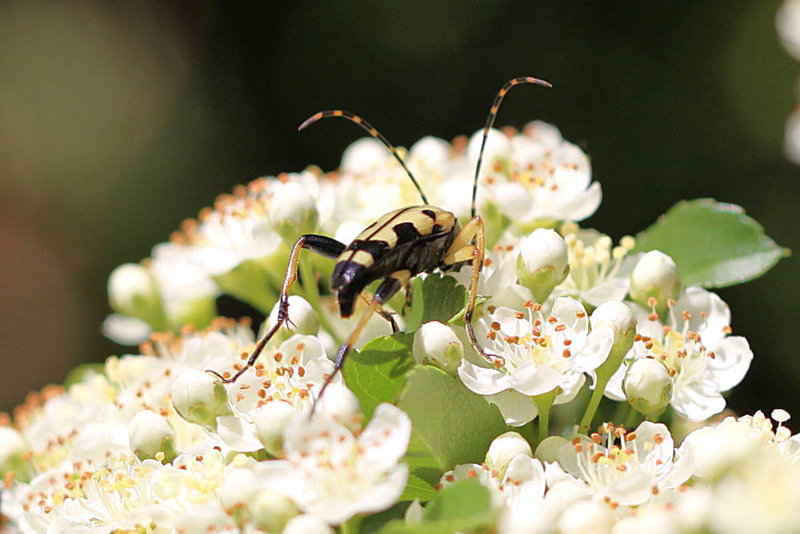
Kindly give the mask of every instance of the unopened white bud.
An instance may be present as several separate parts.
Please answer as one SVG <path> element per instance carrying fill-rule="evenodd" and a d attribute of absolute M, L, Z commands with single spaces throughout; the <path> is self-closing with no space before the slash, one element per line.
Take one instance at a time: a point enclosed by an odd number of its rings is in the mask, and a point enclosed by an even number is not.
<path fill-rule="evenodd" d="M 316 516 L 309 514 L 303 514 L 290 519 L 282 531 L 282 534 L 334 534 L 334 530 L 323 520 Z"/>
<path fill-rule="evenodd" d="M 278 332 L 286 339 L 292 335 L 296 334 L 311 335 L 316 335 L 319 330 L 319 322 L 317 314 L 309 302 L 299 295 L 291 295 L 288 297 L 289 309 L 289 313 L 288 324 L 285 323 L 283 328 Z M 266 328 L 271 328 L 277 321 L 280 304 L 279 302 L 274 305 L 265 325 Z"/>
<path fill-rule="evenodd" d="M 641 257 L 631 275 L 631 287 L 630 292 L 632 300 L 649 309 L 651 297 L 656 300 L 656 311 L 660 314 L 667 310 L 667 300 L 677 298 L 680 282 L 676 264 L 671 257 L 657 250 L 653 250 Z"/>
<path fill-rule="evenodd" d="M 110 304 L 113 310 L 121 314 L 141 319 L 157 328 L 161 327 L 164 320 L 164 314 L 161 300 L 156 282 L 149 269 L 139 264 L 131 263 L 126 263 L 115 268 L 109 277 L 107 286 Z"/>
<path fill-rule="evenodd" d="M 334 383 L 329 384 L 324 394 L 318 401 L 317 409 L 322 413 L 341 424 L 353 432 L 361 432 L 363 419 L 359 402 L 355 394 L 351 391 L 342 383 Z"/>
<path fill-rule="evenodd" d="M 549 436 L 541 441 L 537 447 L 535 453 L 535 457 L 541 461 L 550 463 L 558 461 L 558 451 L 561 446 L 570 443 L 566 438 L 559 436 Z"/>
<path fill-rule="evenodd" d="M 174 445 L 175 434 L 172 428 L 164 417 L 150 410 L 143 410 L 135 415 L 129 426 L 129 440 L 131 449 L 140 460 L 156 458 L 156 454 L 160 452 L 164 454 L 163 462 L 171 462 L 176 456 Z"/>
<path fill-rule="evenodd" d="M 291 500 L 273 491 L 267 490 L 261 490 L 248 502 L 247 507 L 253 520 L 263 531 L 270 532 L 286 532 L 283 530 L 289 521 L 298 516 L 299 510 Z"/>
<path fill-rule="evenodd" d="M 611 376 L 619 367 L 624 357 L 633 345 L 636 332 L 636 321 L 632 310 L 624 303 L 617 301 L 608 301 L 601 304 L 593 311 L 589 321 L 593 330 L 600 328 L 607 327 L 612 330 L 614 337 L 613 344 L 607 360 L 596 370 L 598 376 Z"/>
<path fill-rule="evenodd" d="M 278 185 L 271 199 L 269 209 L 269 219 L 277 232 L 286 241 L 293 244 L 300 235 L 313 232 L 316 228 L 318 220 L 318 214 L 314 197 L 299 184 L 295 182 L 287 182 Z"/>
<path fill-rule="evenodd" d="M 463 357 L 464 352 L 462 343 L 449 325 L 436 321 L 424 323 L 415 333 L 412 348 L 412 352 L 416 362 L 422 364 L 432 364 L 442 369 L 450 374 L 455 375 Z"/>
<path fill-rule="evenodd" d="M 635 409 L 645 415 L 660 413 L 671 401 L 674 385 L 674 380 L 665 365 L 653 358 L 641 358 L 635 360 L 630 364 L 623 380 L 622 386 L 627 398 L 628 403 Z"/>
<path fill-rule="evenodd" d="M 529 288 L 537 302 L 544 302 L 554 287 L 563 281 L 569 272 L 568 249 L 564 239 L 555 231 L 551 229 L 540 228 L 535 230 L 529 235 L 521 239 L 518 245 L 519 254 L 517 258 L 517 273 L 521 284 Z"/>
<path fill-rule="evenodd" d="M 278 400 L 274 400 L 261 407 L 255 420 L 256 431 L 259 441 L 263 444 L 266 451 L 275 457 L 280 456 L 282 452 L 283 432 L 291 419 L 297 412 L 297 411 L 290 403 Z"/>
<path fill-rule="evenodd" d="M 16 430 L 7 426 L 0 426 L 0 477 L 4 477 L 12 471 L 15 475 L 15 480 L 23 481 L 27 481 L 26 471 L 24 468 L 24 457 L 27 451 L 27 447 L 21 434 Z"/>
<path fill-rule="evenodd" d="M 227 392 L 223 384 L 207 373 L 194 369 L 190 369 L 183 372 L 177 377 L 172 387 L 172 402 L 176 410 L 185 420 L 205 427 L 212 430 L 216 428 L 216 417 L 223 415 L 230 415 L 231 413 L 228 403 Z"/>
<path fill-rule="evenodd" d="M 490 445 L 486 457 L 486 462 L 490 469 L 503 473 L 513 458 L 521 454 L 529 456 L 533 455 L 530 445 L 519 433 L 512 431 L 508 431 L 495 438 Z"/>

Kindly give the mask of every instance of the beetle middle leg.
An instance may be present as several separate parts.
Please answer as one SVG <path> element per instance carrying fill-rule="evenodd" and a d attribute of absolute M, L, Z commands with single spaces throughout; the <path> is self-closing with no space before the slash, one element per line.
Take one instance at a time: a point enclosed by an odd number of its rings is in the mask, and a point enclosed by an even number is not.
<path fill-rule="evenodd" d="M 480 345 L 477 340 L 472 325 L 472 318 L 478 294 L 477 289 L 481 269 L 483 265 L 485 254 L 485 234 L 483 222 L 479 216 L 475 216 L 466 224 L 457 235 L 442 261 L 443 266 L 448 266 L 469 261 L 472 265 L 472 271 L 468 293 L 468 300 L 465 315 L 466 329 L 473 349 L 492 365 L 499 366 L 504 365 L 504 359 L 500 356 L 487 353 Z"/>
<path fill-rule="evenodd" d="M 357 325 L 346 341 L 340 346 L 334 361 L 334 370 L 325 380 L 312 406 L 309 416 L 313 415 L 317 404 L 322 397 L 324 392 L 335 376 L 342 368 L 347 355 L 357 341 L 359 336 L 374 313 L 383 310 L 383 305 L 397 293 L 408 281 L 411 277 L 411 272 L 407 270 L 399 270 L 386 277 L 381 283 L 370 300 L 367 309 L 362 316 Z"/>
<path fill-rule="evenodd" d="M 246 371 L 254 365 L 257 359 L 267 344 L 284 323 L 290 320 L 288 315 L 289 307 L 288 297 L 292 286 L 296 280 L 300 253 L 302 249 L 307 249 L 325 257 L 335 259 L 343 252 L 347 245 L 337 240 L 324 236 L 312 234 L 308 234 L 300 237 L 296 242 L 291 251 L 284 281 L 280 292 L 278 313 L 276 322 L 259 342 L 243 367 L 227 379 L 214 370 L 207 371 L 217 376 L 224 383 L 233 383 Z"/>

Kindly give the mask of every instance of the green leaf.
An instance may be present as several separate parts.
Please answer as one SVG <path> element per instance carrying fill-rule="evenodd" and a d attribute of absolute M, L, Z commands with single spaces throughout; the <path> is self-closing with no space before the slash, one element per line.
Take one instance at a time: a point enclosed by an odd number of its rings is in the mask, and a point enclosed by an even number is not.
<path fill-rule="evenodd" d="M 650 227 L 639 234 L 634 252 L 660 250 L 673 258 L 677 265 L 682 284 L 686 286 L 697 285 L 704 287 L 723 287 L 755 279 L 763 274 L 789 253 L 788 249 L 779 246 L 763 232 L 763 228 L 737 205 L 721 203 L 710 198 L 679 202 Z"/>
<path fill-rule="evenodd" d="M 467 290 L 452 277 L 433 272 L 424 278 L 418 277 L 414 279 L 412 287 L 411 312 L 406 323 L 406 330 L 412 332 L 417 330 L 424 322 L 435 321 L 447 322 L 463 310 L 466 303 Z"/>
<path fill-rule="evenodd" d="M 362 411 L 367 418 L 371 417 L 376 406 L 382 402 L 394 402 L 405 380 L 406 375 L 415 363 L 410 353 L 414 334 L 399 332 L 389 336 L 376 338 L 367 343 L 360 351 L 351 353 L 345 361 L 343 373 L 347 386 L 356 396 L 360 402 Z"/>
<path fill-rule="evenodd" d="M 407 413 L 412 420 L 413 430 L 406 457 L 412 477 L 402 499 L 417 497 L 421 500 L 430 499 L 433 486 L 443 472 L 458 464 L 483 462 L 491 440 L 507 429 L 504 420 L 495 406 L 490 405 L 484 398 L 471 392 L 456 378 L 433 366 L 417 366 L 408 375 L 405 386 L 399 396 L 397 405 Z"/>
<path fill-rule="evenodd" d="M 496 517 L 496 513 L 492 508 L 489 490 L 483 486 L 475 479 L 461 480 L 440 490 L 435 499 L 428 504 L 424 511 L 422 521 L 417 523 L 407 523 L 403 521 L 396 520 L 389 523 L 380 531 L 383 533 L 398 533 L 447 534 L 454 532 L 481 532 L 493 530 Z"/>

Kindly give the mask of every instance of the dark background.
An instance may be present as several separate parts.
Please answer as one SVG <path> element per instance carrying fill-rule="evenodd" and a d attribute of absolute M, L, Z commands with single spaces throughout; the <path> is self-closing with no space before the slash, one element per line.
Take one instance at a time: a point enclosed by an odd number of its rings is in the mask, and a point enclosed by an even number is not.
<path fill-rule="evenodd" d="M 314 163 L 329 171 L 337 167 L 342 150 L 361 134 L 354 126 L 331 120 L 299 135 L 295 126 L 316 110 L 339 106 L 367 117 L 396 144 L 407 146 L 428 133 L 447 139 L 480 129 L 497 88 L 512 76 L 533 75 L 552 81 L 555 89 L 516 88 L 506 100 L 497 124 L 520 126 L 535 118 L 551 122 L 589 154 L 605 201 L 588 223 L 618 238 L 642 230 L 679 199 L 709 197 L 742 205 L 779 244 L 800 251 L 800 168 L 786 161 L 782 150 L 784 121 L 795 105 L 800 66 L 782 50 L 773 24 L 779 2 L 772 0 L 665 2 L 531 2 L 436 0 L 416 3 L 390 1 L 286 2 L 281 6 L 210 2 L 31 2 L 8 0 L 0 3 L 0 371 L 0 409 L 11 409 L 30 390 L 63 380 L 69 368 L 124 351 L 100 336 L 99 325 L 109 311 L 105 296 L 106 277 L 116 265 L 150 255 L 150 248 L 232 185 Z M 785 407 L 800 418 L 800 356 L 796 341 L 800 288 L 797 256 L 784 260 L 762 279 L 719 292 L 732 308 L 734 332 L 747 337 L 756 355 L 749 375 L 729 400 L 738 412 Z"/>

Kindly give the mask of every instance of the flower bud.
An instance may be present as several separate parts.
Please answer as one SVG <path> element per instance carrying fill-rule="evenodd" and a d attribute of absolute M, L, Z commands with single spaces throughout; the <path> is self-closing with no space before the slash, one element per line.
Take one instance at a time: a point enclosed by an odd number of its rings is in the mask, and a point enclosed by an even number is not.
<path fill-rule="evenodd" d="M 508 431 L 495 438 L 490 445 L 486 457 L 486 462 L 490 469 L 503 473 L 513 458 L 521 454 L 532 456 L 532 451 L 529 443 L 519 433 L 512 431 Z"/>
<path fill-rule="evenodd" d="M 298 412 L 295 408 L 287 402 L 276 400 L 267 403 L 260 409 L 255 421 L 256 430 L 259 441 L 263 444 L 266 451 L 273 456 L 277 457 L 282 454 L 283 432 L 290 420 Z"/>
<path fill-rule="evenodd" d="M 558 461 L 558 451 L 561 446 L 570 442 L 566 438 L 559 436 L 549 436 L 541 441 L 537 447 L 535 453 L 535 457 L 541 461 L 550 463 Z"/>
<path fill-rule="evenodd" d="M 115 268 L 109 277 L 108 286 L 109 303 L 113 310 L 121 314 L 141 319 L 157 329 L 165 327 L 166 321 L 157 284 L 149 269 L 139 264 L 131 263 L 126 263 Z"/>
<path fill-rule="evenodd" d="M 276 189 L 271 199 L 269 209 L 269 219 L 277 232 L 284 240 L 288 244 L 292 245 L 300 235 L 316 231 L 318 216 L 314 197 L 299 184 L 295 182 L 287 182 L 279 185 Z"/>
<path fill-rule="evenodd" d="M 16 480 L 27 481 L 24 457 L 27 451 L 27 447 L 21 434 L 16 430 L 7 426 L 0 426 L 0 477 L 4 477 L 11 472 L 15 473 Z"/>
<path fill-rule="evenodd" d="M 656 298 L 656 311 L 662 315 L 667 309 L 667 300 L 677 298 L 680 283 L 676 264 L 669 256 L 657 250 L 653 250 L 641 257 L 631 275 L 631 286 L 630 293 L 632 300 L 643 306 L 650 308 L 650 298 Z"/>
<path fill-rule="evenodd" d="M 517 273 L 521 284 L 530 289 L 536 302 L 544 302 L 554 287 L 563 281 L 569 272 L 568 250 L 565 241 L 558 233 L 551 229 L 540 228 L 535 230 L 529 235 L 520 240 L 518 247 L 519 253 L 517 260 Z"/>
<path fill-rule="evenodd" d="M 412 351 L 416 363 L 434 365 L 455 376 L 464 353 L 462 342 L 458 338 L 450 326 L 437 321 L 431 321 L 422 325 L 414 335 Z"/>
<path fill-rule="evenodd" d="M 622 302 L 614 301 L 606 301 L 596 308 L 590 318 L 590 324 L 593 330 L 599 328 L 608 327 L 613 331 L 614 341 L 607 360 L 596 370 L 598 376 L 611 376 L 620 366 L 624 357 L 631 348 L 633 344 L 636 331 L 636 321 L 633 313 L 629 307 Z"/>
<path fill-rule="evenodd" d="M 334 530 L 323 520 L 311 514 L 303 514 L 295 517 L 288 521 L 281 532 L 283 534 L 334 534 Z"/>
<path fill-rule="evenodd" d="M 635 360 L 630 364 L 623 380 L 622 386 L 627 398 L 628 403 L 634 408 L 646 416 L 659 413 L 671 402 L 674 385 L 674 380 L 665 366 L 660 362 L 651 358 L 641 358 Z"/>
<path fill-rule="evenodd" d="M 130 447 L 140 460 L 155 458 L 158 452 L 162 452 L 166 456 L 160 461 L 170 463 L 177 455 L 174 446 L 175 433 L 164 417 L 150 410 L 143 410 L 135 415 L 129 426 L 129 437 Z"/>
<path fill-rule="evenodd" d="M 298 516 L 299 510 L 291 500 L 273 491 L 267 490 L 261 490 L 249 502 L 247 506 L 252 518 L 256 525 L 266 532 L 286 532 L 283 530 L 289 521 Z"/>
<path fill-rule="evenodd" d="M 317 314 L 314 310 L 309 302 L 299 295 L 292 295 L 288 296 L 289 310 L 288 325 L 286 322 L 283 328 L 277 334 L 277 339 L 282 341 L 290 337 L 295 334 L 312 335 L 316 335 L 319 330 L 319 322 Z M 265 330 L 271 328 L 277 321 L 280 304 L 279 302 L 274 305 L 264 326 Z M 267 332 L 262 331 L 261 336 Z"/>
<path fill-rule="evenodd" d="M 172 387 L 172 403 L 176 410 L 185 420 L 212 430 L 216 429 L 216 420 L 218 416 L 232 414 L 228 405 L 227 392 L 225 386 L 215 378 L 200 370 L 191 369 L 181 373 L 177 378 Z"/>

